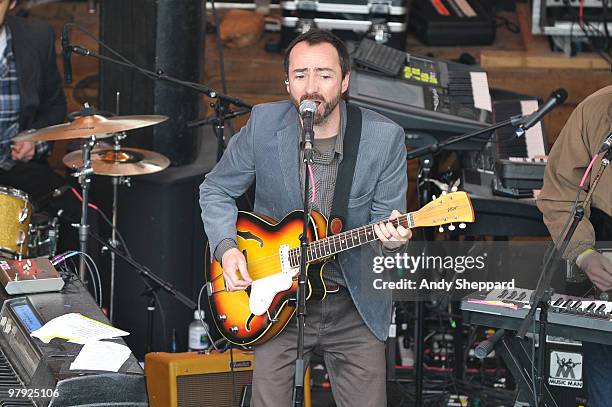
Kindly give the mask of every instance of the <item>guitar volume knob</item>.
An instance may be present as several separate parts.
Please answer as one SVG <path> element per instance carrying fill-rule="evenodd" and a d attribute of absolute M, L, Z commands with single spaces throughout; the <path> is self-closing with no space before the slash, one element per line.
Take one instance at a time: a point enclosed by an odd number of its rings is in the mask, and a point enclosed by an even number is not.
<path fill-rule="evenodd" d="M 229 329 L 230 333 L 231 333 L 235 335 L 237 334 L 239 330 L 237 326 L 233 326 Z"/>
<path fill-rule="evenodd" d="M 224 322 L 227 318 L 228 317 L 224 314 L 219 314 L 221 315 L 217 315 L 219 316 L 217 317 L 219 321 Z"/>

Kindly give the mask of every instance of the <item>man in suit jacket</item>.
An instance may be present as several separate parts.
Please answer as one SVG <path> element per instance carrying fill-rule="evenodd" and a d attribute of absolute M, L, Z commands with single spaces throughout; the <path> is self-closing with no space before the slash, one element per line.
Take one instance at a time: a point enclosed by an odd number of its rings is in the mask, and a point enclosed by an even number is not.
<path fill-rule="evenodd" d="M 55 44 L 53 32 L 50 26 L 44 23 L 6 15 L 9 10 L 15 7 L 16 1 L 1 1 L 0 6 L 0 69 L 5 86 L 1 90 L 4 97 L 14 89 L 17 95 L 10 95 L 13 101 L 19 101 L 15 105 L 16 114 L 9 118 L 5 117 L 8 109 L 3 109 L 3 141 L 8 140 L 23 130 L 38 129 L 62 122 L 66 115 L 66 99 L 62 90 L 62 85 L 55 61 Z M 3 145 L 0 151 L 0 168 L 5 171 L 12 169 L 16 163 L 24 163 L 36 158 L 44 158 L 49 149 L 48 143 L 35 143 L 27 141 L 12 143 L 12 146 Z M 17 125 L 10 121 L 16 119 Z"/>
<path fill-rule="evenodd" d="M 311 178 L 316 186 L 309 191 L 313 208 L 329 216 L 334 194 L 338 166 L 343 158 L 347 108 L 341 96 L 348 88 L 350 74 L 348 52 L 340 40 L 328 32 L 312 30 L 295 39 L 285 53 L 286 86 L 291 100 L 254 106 L 248 124 L 232 138 L 220 162 L 208 175 L 200 188 L 202 215 L 211 250 L 222 265 L 227 290 L 244 290 L 252 283 L 244 256 L 236 247 L 236 227 L 237 211 L 234 199 L 244 193 L 256 177 L 254 211 L 279 220 L 292 211 L 302 209 L 303 178 L 305 171 L 299 148 L 301 121 L 297 110 L 302 100 L 313 100 L 317 106 L 314 121 L 314 154 Z M 323 352 L 337 405 L 386 406 L 385 347 L 391 316 L 391 292 L 375 292 L 372 287 L 372 246 L 365 245 L 340 253 L 325 275 L 326 285 L 335 291 L 321 301 L 308 301 L 305 331 L 305 360 L 316 347 Z M 407 184 L 405 138 L 403 129 L 388 119 L 370 110 L 362 109 L 361 138 L 349 198 L 344 231 L 378 221 L 375 230 L 386 252 L 397 251 L 411 236 L 410 230 L 384 221 L 395 218 L 404 211 Z M 296 323 L 291 321 L 284 331 L 272 340 L 254 347 L 255 353 L 252 400 L 254 406 L 285 406 L 290 405 L 296 353 Z"/>
<path fill-rule="evenodd" d="M 49 143 L 36 143 L 27 141 L 15 142 L 11 140 L 20 132 L 31 129 L 38 129 L 63 122 L 66 114 L 66 102 L 59 73 L 57 68 L 53 29 L 46 23 L 7 15 L 15 6 L 17 1 L 0 0 L 0 186 L 16 188 L 28 193 L 31 201 L 36 202 L 49 195 L 50 191 L 67 184 L 66 180 L 51 170 L 46 161 L 50 148 Z M 53 207 L 37 209 L 46 209 L 54 213 L 61 207 L 74 216 L 79 214 L 78 202 L 66 195 L 58 202 L 53 202 Z M 49 199 L 42 199 L 48 203 Z M 65 232 L 69 233 L 68 227 Z"/>

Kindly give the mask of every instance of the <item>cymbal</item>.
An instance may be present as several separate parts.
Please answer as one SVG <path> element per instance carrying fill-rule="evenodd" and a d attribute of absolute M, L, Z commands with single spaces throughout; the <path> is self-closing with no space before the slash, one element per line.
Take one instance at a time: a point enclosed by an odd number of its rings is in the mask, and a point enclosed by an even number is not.
<path fill-rule="evenodd" d="M 94 174 L 109 176 L 132 176 L 149 174 L 161 171 L 168 167 L 170 163 L 169 159 L 159 153 L 147 150 L 135 148 L 122 148 L 118 150 L 111 148 L 96 148 L 91 153 L 91 159 Z M 65 165 L 70 168 L 75 169 L 81 168 L 83 163 L 81 150 L 76 150 L 64 156 L 62 160 Z"/>
<path fill-rule="evenodd" d="M 108 137 L 115 133 L 155 125 L 168 119 L 168 116 L 154 115 L 124 116 L 119 116 L 107 118 L 99 115 L 77 117 L 73 122 L 51 126 L 37 130 L 27 131 L 20 134 L 13 139 L 15 141 L 46 141 L 63 140 L 79 138 L 88 138 L 94 135 L 98 138 Z"/>

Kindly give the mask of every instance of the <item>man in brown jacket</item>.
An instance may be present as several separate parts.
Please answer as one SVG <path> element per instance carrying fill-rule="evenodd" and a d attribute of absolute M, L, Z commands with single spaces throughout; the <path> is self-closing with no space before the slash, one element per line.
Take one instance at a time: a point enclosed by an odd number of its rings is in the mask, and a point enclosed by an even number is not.
<path fill-rule="evenodd" d="M 612 130 L 612 86 L 608 86 L 589 96 L 574 110 L 553 146 L 549 156 L 544 179 L 544 185 L 537 202 L 552 237 L 556 241 L 562 238 L 563 230 L 569 218 L 579 187 L 581 179 L 590 162 Z M 590 206 L 585 208 L 585 216 L 576 229 L 569 247 L 564 256 L 567 260 L 576 264 L 601 291 L 612 290 L 612 262 L 599 252 L 595 250 L 596 246 L 612 242 L 612 170 L 607 168 L 594 192 Z M 590 405 L 596 407 L 609 405 L 612 395 L 612 387 L 608 385 L 612 374 L 612 346 L 584 342 L 584 358 Z M 602 164 L 598 156 L 584 188 L 588 188 Z M 584 200 L 587 192 L 581 191 L 579 200 Z"/>

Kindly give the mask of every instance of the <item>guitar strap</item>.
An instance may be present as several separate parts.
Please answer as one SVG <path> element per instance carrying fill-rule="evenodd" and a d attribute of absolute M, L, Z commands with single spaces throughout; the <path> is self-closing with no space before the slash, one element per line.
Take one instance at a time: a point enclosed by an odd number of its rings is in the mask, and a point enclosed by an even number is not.
<path fill-rule="evenodd" d="M 353 181 L 355 168 L 361 136 L 362 124 L 362 114 L 360 108 L 352 104 L 346 103 L 347 110 L 346 127 L 343 142 L 343 157 L 338 169 L 336 183 L 328 227 L 328 234 L 333 235 L 341 232 L 347 215 L 349 195 Z"/>

